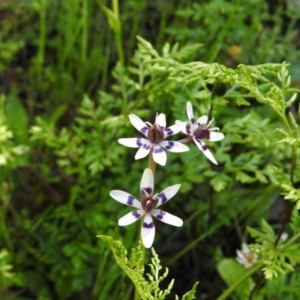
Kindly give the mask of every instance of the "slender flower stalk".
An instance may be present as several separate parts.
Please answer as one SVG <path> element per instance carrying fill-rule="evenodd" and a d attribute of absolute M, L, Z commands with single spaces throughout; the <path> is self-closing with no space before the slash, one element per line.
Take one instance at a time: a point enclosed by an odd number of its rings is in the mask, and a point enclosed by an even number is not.
<path fill-rule="evenodd" d="M 122 138 L 117 141 L 124 146 L 135 148 L 139 148 L 135 156 L 136 160 L 146 157 L 149 153 L 152 154 L 154 161 L 162 166 L 166 165 L 167 157 L 164 149 L 168 150 L 171 152 L 176 152 L 176 153 L 188 151 L 189 149 L 188 147 L 179 142 L 173 141 L 165 141 L 164 139 L 179 132 L 179 129 L 177 125 L 166 127 L 166 121 L 165 114 L 161 114 L 157 115 L 155 122 L 153 125 L 147 122 L 143 122 L 139 117 L 133 114 L 129 115 L 129 118 L 133 126 L 139 131 L 146 136 L 147 139 L 143 138 Z"/>
<path fill-rule="evenodd" d="M 177 126 L 179 127 L 182 132 L 189 136 L 179 142 L 184 143 L 191 142 L 189 141 L 193 140 L 197 146 L 203 153 L 207 158 L 215 164 L 217 164 L 217 162 L 203 140 L 208 140 L 213 142 L 222 140 L 224 138 L 224 134 L 219 132 L 214 131 L 219 131 L 219 127 L 209 128 L 214 119 L 212 118 L 208 123 L 208 118 L 206 115 L 202 116 L 196 121 L 195 121 L 193 112 L 193 108 L 190 102 L 187 102 L 187 113 L 190 125 L 187 125 L 187 122 L 176 121 Z"/>
<path fill-rule="evenodd" d="M 120 219 L 118 223 L 121 226 L 126 226 L 131 224 L 143 217 L 141 233 L 141 238 L 143 243 L 146 248 L 150 248 L 153 244 L 155 233 L 155 228 L 152 216 L 153 216 L 163 222 L 180 228 L 183 224 L 183 221 L 179 218 L 162 210 L 157 208 L 170 200 L 178 191 L 180 187 L 180 184 L 173 185 L 165 189 L 161 192 L 157 194 L 153 195 L 154 185 L 153 173 L 148 167 L 143 174 L 140 186 L 141 197 L 141 201 L 139 201 L 132 195 L 126 192 L 118 190 L 114 190 L 110 192 L 110 196 L 118 202 L 137 208 L 138 209 L 127 214 Z"/>

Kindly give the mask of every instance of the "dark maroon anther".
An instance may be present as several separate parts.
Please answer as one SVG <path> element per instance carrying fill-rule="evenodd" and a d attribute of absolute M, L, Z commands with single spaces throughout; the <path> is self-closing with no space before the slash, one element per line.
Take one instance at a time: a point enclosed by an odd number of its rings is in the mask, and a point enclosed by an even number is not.
<path fill-rule="evenodd" d="M 141 205 L 144 211 L 147 213 L 151 212 L 153 208 L 155 208 L 158 202 L 158 199 L 154 198 L 152 197 L 154 196 L 143 196 L 141 201 Z"/>
<path fill-rule="evenodd" d="M 209 139 L 210 137 L 210 132 L 206 124 L 201 124 L 201 126 L 200 124 L 194 132 L 193 135 L 198 139 Z"/>
<path fill-rule="evenodd" d="M 158 125 L 154 124 L 153 126 L 149 128 L 148 133 L 148 139 L 151 143 L 156 144 L 158 144 L 163 140 L 164 136 L 163 130 Z"/>

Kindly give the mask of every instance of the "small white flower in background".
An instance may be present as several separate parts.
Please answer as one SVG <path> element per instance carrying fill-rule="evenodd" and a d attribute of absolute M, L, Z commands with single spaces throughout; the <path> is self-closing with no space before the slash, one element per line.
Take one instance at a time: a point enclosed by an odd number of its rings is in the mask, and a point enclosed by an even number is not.
<path fill-rule="evenodd" d="M 247 245 L 247 244 L 244 243 L 243 242 L 241 251 L 239 250 L 235 251 L 237 252 L 237 255 L 236 260 L 246 268 L 252 267 L 257 261 L 258 259 L 258 255 L 254 252 L 249 249 Z"/>
<path fill-rule="evenodd" d="M 154 181 L 152 170 L 147 168 L 143 174 L 140 186 L 141 197 L 141 201 L 139 201 L 129 193 L 118 190 L 114 190 L 110 192 L 110 196 L 118 202 L 137 208 L 137 210 L 131 212 L 120 218 L 118 224 L 121 226 L 126 226 L 136 221 L 143 216 L 144 216 L 141 234 L 142 242 L 146 248 L 150 248 L 153 244 L 155 233 L 155 227 L 153 222 L 152 215 L 161 221 L 174 226 L 179 227 L 183 226 L 183 221 L 179 218 L 175 216 L 157 208 L 171 199 L 178 191 L 180 187 L 180 184 L 173 185 L 165 189 L 160 193 L 153 195 Z"/>
<path fill-rule="evenodd" d="M 164 166 L 166 164 L 167 158 L 164 148 L 172 152 L 184 152 L 189 150 L 188 147 L 179 142 L 173 141 L 164 141 L 165 138 L 178 133 L 179 129 L 177 125 L 175 125 L 166 128 L 166 121 L 165 114 L 162 113 L 156 116 L 155 124 L 153 125 L 147 122 L 148 123 L 143 122 L 139 117 L 133 114 L 129 115 L 129 118 L 133 126 L 147 137 L 147 139 L 143 138 L 122 138 L 117 141 L 124 146 L 135 148 L 140 148 L 135 155 L 135 160 L 140 159 L 146 157 L 153 147 L 152 155 L 155 162 L 159 164 Z"/>
<path fill-rule="evenodd" d="M 213 132 L 220 129 L 216 127 L 212 128 L 209 128 L 213 121 L 213 117 L 208 123 L 208 116 L 202 116 L 196 121 L 195 121 L 193 112 L 193 108 L 190 102 L 187 102 L 187 113 L 190 124 L 190 126 L 187 125 L 187 122 L 176 121 L 177 126 L 179 127 L 182 132 L 190 136 L 194 141 L 197 146 L 204 154 L 209 160 L 216 164 L 217 163 L 214 157 L 202 139 L 206 139 L 210 141 L 219 141 L 224 138 L 224 134 L 219 132 Z"/>

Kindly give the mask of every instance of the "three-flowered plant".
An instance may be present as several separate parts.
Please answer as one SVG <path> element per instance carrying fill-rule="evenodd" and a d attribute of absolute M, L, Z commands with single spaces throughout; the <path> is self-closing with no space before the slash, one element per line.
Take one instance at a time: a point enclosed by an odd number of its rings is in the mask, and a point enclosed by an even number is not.
<path fill-rule="evenodd" d="M 155 123 L 144 122 L 137 116 L 133 114 L 129 115 L 130 121 L 135 128 L 147 138 L 140 137 L 134 138 L 122 138 L 118 140 L 120 144 L 134 148 L 139 148 L 135 156 L 135 160 L 143 158 L 149 155 L 149 166 L 145 170 L 143 174 L 140 186 L 141 199 L 140 201 L 130 194 L 126 192 L 118 190 L 114 190 L 110 192 L 110 196 L 119 202 L 136 208 L 137 210 L 130 212 L 121 218 L 118 223 L 121 226 L 126 226 L 142 218 L 141 240 L 146 248 L 150 248 L 153 243 L 155 235 L 155 228 L 152 216 L 167 224 L 179 227 L 183 225 L 183 220 L 158 208 L 172 198 L 179 191 L 180 183 L 167 188 L 158 194 L 154 194 L 154 185 L 155 163 L 165 166 L 167 160 L 167 156 L 164 149 L 177 153 L 189 151 L 189 148 L 183 144 L 193 140 L 197 146 L 209 160 L 216 164 L 217 162 L 203 140 L 214 141 L 219 141 L 224 138 L 224 134 L 217 132 L 220 128 L 209 128 L 213 120 L 213 118 L 209 123 L 207 115 L 200 117 L 196 122 L 194 118 L 192 104 L 187 101 L 187 110 L 188 122 L 184 122 L 177 120 L 175 125 L 167 127 L 165 114 L 161 113 L 156 115 Z M 180 130 L 189 136 L 179 141 L 163 140 L 168 137 L 177 134 Z"/>

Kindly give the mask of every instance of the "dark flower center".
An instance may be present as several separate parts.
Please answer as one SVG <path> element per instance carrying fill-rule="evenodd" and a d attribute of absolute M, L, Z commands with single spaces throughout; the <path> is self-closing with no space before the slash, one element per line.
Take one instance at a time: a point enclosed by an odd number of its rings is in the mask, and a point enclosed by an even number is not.
<path fill-rule="evenodd" d="M 148 139 L 151 143 L 156 144 L 158 144 L 163 140 L 164 136 L 163 129 L 162 131 L 161 127 L 155 124 L 149 128 L 148 133 Z"/>
<path fill-rule="evenodd" d="M 152 209 L 157 205 L 158 201 L 158 200 L 155 196 L 155 198 L 152 196 L 142 196 L 141 205 L 144 211 L 147 213 L 151 212 Z"/>
<path fill-rule="evenodd" d="M 210 132 L 206 124 L 200 124 L 194 132 L 194 136 L 198 138 L 199 139 L 209 139 L 210 137 Z"/>

